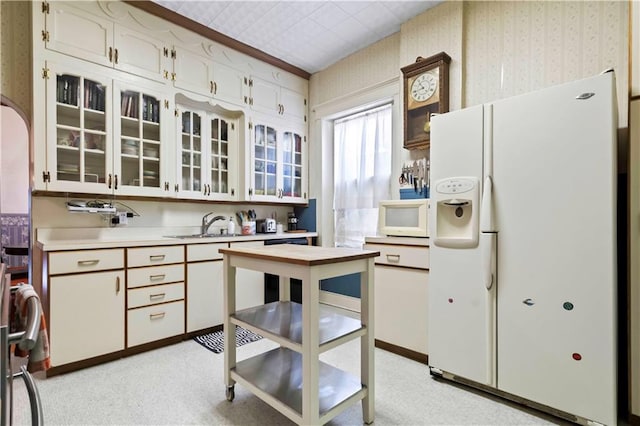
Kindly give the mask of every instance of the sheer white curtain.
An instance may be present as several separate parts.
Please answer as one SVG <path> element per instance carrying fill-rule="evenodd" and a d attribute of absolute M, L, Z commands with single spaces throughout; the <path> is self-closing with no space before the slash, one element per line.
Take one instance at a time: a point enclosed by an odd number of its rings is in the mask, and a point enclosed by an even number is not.
<path fill-rule="evenodd" d="M 391 104 L 390 104 L 334 121 L 334 197 L 335 245 L 346 247 L 361 247 L 366 236 L 376 235 L 377 229 L 378 201 L 390 198 L 392 121 Z"/>

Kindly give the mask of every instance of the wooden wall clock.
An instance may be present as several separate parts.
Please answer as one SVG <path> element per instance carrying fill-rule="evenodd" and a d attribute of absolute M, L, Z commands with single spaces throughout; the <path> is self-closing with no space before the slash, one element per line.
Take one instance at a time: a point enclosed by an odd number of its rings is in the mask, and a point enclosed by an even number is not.
<path fill-rule="evenodd" d="M 427 58 L 418 57 L 415 63 L 402 68 L 404 87 L 404 149 L 421 149 L 428 148 L 430 141 L 430 116 L 434 113 L 440 114 L 449 111 L 449 66 L 451 59 L 444 51 Z"/>

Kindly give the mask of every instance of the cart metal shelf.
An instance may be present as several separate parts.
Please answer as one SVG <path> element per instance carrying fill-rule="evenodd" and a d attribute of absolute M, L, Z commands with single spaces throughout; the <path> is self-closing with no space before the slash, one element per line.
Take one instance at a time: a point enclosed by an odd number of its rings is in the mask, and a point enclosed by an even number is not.
<path fill-rule="evenodd" d="M 270 405 L 287 416 L 293 421 L 299 423 L 303 423 L 302 410 L 302 394 L 299 390 L 303 388 L 302 371 L 302 354 L 285 348 L 277 348 L 240 362 L 231 372 L 231 377 L 237 382 L 242 384 Z M 355 402 L 362 400 L 367 394 L 366 387 L 362 386 L 358 378 L 326 363 L 319 362 L 319 387 L 322 391 L 319 398 L 319 424 L 325 423 Z"/>
<path fill-rule="evenodd" d="M 282 302 L 275 302 L 243 310 L 231 316 L 231 323 L 250 330 L 278 343 L 283 346 L 297 352 L 302 352 L 302 305 L 295 302 L 286 301 Z M 361 336 L 367 332 L 366 327 L 362 326 L 360 320 L 341 315 L 323 306 L 320 306 L 319 333 L 319 352 L 321 353 Z"/>

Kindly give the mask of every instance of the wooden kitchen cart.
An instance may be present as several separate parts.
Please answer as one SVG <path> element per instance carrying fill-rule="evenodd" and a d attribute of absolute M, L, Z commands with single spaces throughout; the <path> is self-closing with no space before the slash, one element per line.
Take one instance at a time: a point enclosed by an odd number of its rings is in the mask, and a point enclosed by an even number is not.
<path fill-rule="evenodd" d="M 365 250 L 293 245 L 278 245 L 265 247 L 219 249 L 224 256 L 224 348 L 226 396 L 229 401 L 233 400 L 235 382 L 239 383 L 294 422 L 307 425 L 324 424 L 350 406 L 362 400 L 364 423 L 371 423 L 374 419 L 374 358 L 373 305 L 374 259 L 380 252 Z M 236 268 L 246 268 L 280 276 L 280 301 L 235 312 Z M 341 315 L 321 306 L 319 300 L 320 280 L 361 272 L 361 313 L 360 320 Z M 319 354 L 359 337 L 361 341 L 361 355 L 360 378 L 320 361 Z M 263 335 L 281 346 L 275 349 L 242 361 L 236 362 L 235 329 L 237 325 Z M 283 285 L 290 277 L 302 280 L 302 304 L 289 301 L 288 285 Z"/>

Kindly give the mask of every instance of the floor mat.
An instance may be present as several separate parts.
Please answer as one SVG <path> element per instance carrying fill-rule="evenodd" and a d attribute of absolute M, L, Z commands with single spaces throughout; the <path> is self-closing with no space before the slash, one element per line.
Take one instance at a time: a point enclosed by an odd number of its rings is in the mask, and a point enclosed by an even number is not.
<path fill-rule="evenodd" d="M 218 332 L 209 333 L 194 337 L 193 339 L 198 343 L 215 353 L 222 353 L 224 349 L 224 331 L 216 331 Z M 236 326 L 236 346 L 238 347 L 248 343 L 262 339 L 263 337 L 243 328 Z"/>

